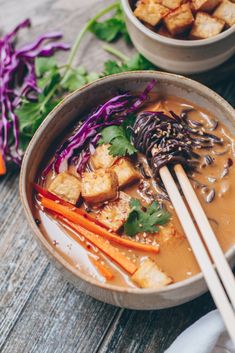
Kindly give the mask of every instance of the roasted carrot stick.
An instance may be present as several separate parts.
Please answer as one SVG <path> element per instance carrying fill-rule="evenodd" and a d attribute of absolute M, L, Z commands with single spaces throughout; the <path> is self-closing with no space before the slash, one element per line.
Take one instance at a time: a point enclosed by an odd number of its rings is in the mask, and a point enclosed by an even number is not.
<path fill-rule="evenodd" d="M 6 165 L 2 154 L 0 151 L 0 175 L 5 175 L 6 173 Z"/>
<path fill-rule="evenodd" d="M 127 272 L 130 274 L 134 274 L 134 273 L 137 269 L 136 265 L 133 263 L 124 255 L 116 248 L 109 243 L 106 239 L 98 235 L 91 232 L 77 224 L 75 224 L 62 216 L 58 216 L 58 217 L 63 223 L 68 225 L 69 227 L 77 232 L 81 235 L 85 237 L 88 241 L 94 245 L 105 254 L 108 256 Z"/>
<path fill-rule="evenodd" d="M 112 273 L 110 269 L 109 269 L 100 262 L 90 256 L 89 257 L 91 261 L 97 269 L 102 275 L 105 279 L 110 280 L 112 280 L 114 278 L 114 274 Z"/>
<path fill-rule="evenodd" d="M 59 198 L 57 196 L 45 189 L 40 185 L 36 183 L 33 183 L 33 187 L 37 193 L 44 197 L 46 197 L 52 200 L 58 200 Z"/>
<path fill-rule="evenodd" d="M 67 219 L 77 224 L 94 233 L 103 237 L 120 245 L 130 248 L 142 251 L 157 253 L 159 252 L 159 248 L 155 246 L 139 243 L 122 237 L 114 233 L 109 232 L 108 230 L 95 223 L 72 210 L 72 209 L 65 206 L 57 203 L 52 200 L 42 197 L 41 202 L 42 206 L 52 211 L 62 215 Z"/>

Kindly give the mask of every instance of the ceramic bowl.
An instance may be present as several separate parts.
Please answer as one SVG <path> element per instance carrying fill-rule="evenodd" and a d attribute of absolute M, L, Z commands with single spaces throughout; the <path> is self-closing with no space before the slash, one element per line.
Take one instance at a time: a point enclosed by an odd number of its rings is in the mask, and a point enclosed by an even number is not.
<path fill-rule="evenodd" d="M 204 72 L 214 68 L 218 66 L 235 54 L 235 25 L 214 37 L 208 39 L 198 40 L 182 40 L 170 38 L 160 35 L 148 28 L 140 21 L 135 17 L 129 3 L 129 0 L 121 0 L 125 15 L 126 24 L 132 41 L 137 50 L 151 62 L 162 69 L 172 72 L 183 74 L 190 74 Z"/>
<path fill-rule="evenodd" d="M 140 71 L 114 75 L 96 81 L 76 91 L 65 98 L 48 116 L 39 128 L 30 143 L 24 157 L 20 178 L 20 193 L 23 206 L 28 222 L 37 241 L 47 255 L 64 276 L 79 289 L 97 299 L 117 306 L 135 309 L 157 309 L 175 306 L 186 302 L 204 293 L 207 289 L 205 282 L 201 274 L 169 286 L 161 290 L 151 289 L 125 288 L 108 284 L 103 284 L 73 267 L 49 244 L 35 223 L 33 213 L 32 184 L 36 177 L 47 152 L 51 147 L 56 148 L 56 140 L 63 135 L 64 131 L 78 120 L 79 117 L 105 100 L 115 95 L 118 89 L 133 91 L 142 91 L 153 77 L 158 81 L 154 91 L 167 95 L 176 95 L 212 112 L 218 118 L 228 125 L 229 129 L 235 131 L 234 109 L 223 99 L 211 90 L 199 83 L 177 75 L 153 71 Z M 235 246 L 226 253 L 231 265 L 234 264 Z"/>

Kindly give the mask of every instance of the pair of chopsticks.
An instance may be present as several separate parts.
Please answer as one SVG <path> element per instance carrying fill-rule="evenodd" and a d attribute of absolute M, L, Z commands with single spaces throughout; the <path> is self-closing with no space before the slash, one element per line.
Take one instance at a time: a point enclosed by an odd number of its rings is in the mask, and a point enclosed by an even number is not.
<path fill-rule="evenodd" d="M 187 202 L 188 208 L 186 205 L 170 172 L 166 166 L 160 169 L 160 175 L 166 189 L 189 242 L 206 281 L 209 289 L 216 305 L 219 310 L 229 334 L 235 345 L 235 280 L 232 272 L 228 264 L 212 228 L 193 188 L 182 166 L 178 163 L 174 168 L 175 173 L 184 195 Z M 189 207 L 194 218 L 201 233 L 200 235 L 189 212 L 188 207 Z M 216 267 L 213 266 L 213 261 Z"/>

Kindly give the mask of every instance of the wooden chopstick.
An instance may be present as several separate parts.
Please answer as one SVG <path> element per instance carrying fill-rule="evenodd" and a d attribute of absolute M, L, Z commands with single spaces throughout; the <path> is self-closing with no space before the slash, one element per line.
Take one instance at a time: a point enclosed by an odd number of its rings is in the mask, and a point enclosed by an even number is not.
<path fill-rule="evenodd" d="M 209 289 L 216 305 L 219 310 L 229 334 L 235 345 L 235 314 L 222 285 L 204 245 L 187 208 L 172 176 L 167 167 L 165 166 L 160 169 L 160 175 L 166 189 L 177 214 L 192 249 L 206 281 Z"/>
<path fill-rule="evenodd" d="M 227 292 L 227 294 L 234 308 L 235 308 L 235 281 L 234 276 L 230 267 L 228 264 L 214 232 L 203 209 L 191 184 L 182 166 L 178 164 L 174 167 L 175 173 L 187 202 L 196 221 L 199 228 L 204 241 L 215 264 L 218 272 L 222 280 L 224 286 Z"/>

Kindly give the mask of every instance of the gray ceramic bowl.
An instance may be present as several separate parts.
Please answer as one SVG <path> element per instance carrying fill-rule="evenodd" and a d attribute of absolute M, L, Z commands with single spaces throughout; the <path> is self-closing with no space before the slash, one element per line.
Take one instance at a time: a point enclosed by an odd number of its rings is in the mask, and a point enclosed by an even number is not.
<path fill-rule="evenodd" d="M 170 38 L 157 34 L 147 27 L 135 17 L 129 3 L 129 0 L 121 0 L 125 15 L 127 28 L 133 43 L 137 50 L 154 64 L 163 69 L 172 72 L 183 74 L 190 74 L 204 72 L 214 68 L 218 66 L 235 54 L 235 25 L 215 36 L 207 39 L 197 40 L 182 40 Z"/>
<path fill-rule="evenodd" d="M 171 285 L 161 290 L 145 289 L 125 289 L 121 287 L 107 284 L 102 284 L 71 266 L 47 241 L 36 225 L 33 216 L 32 183 L 35 179 L 40 165 L 50 147 L 58 136 L 63 135 L 64 130 L 70 125 L 77 121 L 77 117 L 82 115 L 116 93 L 118 89 L 134 91 L 141 91 L 151 79 L 155 78 L 158 82 L 154 91 L 184 98 L 212 112 L 218 119 L 222 119 L 224 123 L 228 125 L 229 129 L 235 130 L 234 115 L 234 110 L 228 103 L 215 93 L 201 84 L 186 78 L 172 74 L 150 71 L 119 74 L 100 79 L 76 91 L 64 99 L 48 116 L 39 128 L 30 143 L 25 155 L 22 166 L 20 180 L 20 194 L 26 216 L 33 233 L 40 246 L 63 275 L 79 289 L 97 299 L 118 306 L 134 309 L 157 309 L 175 306 L 188 301 L 204 293 L 207 288 L 201 273 L 189 279 Z M 231 265 L 234 264 L 235 246 L 226 253 Z"/>

